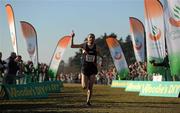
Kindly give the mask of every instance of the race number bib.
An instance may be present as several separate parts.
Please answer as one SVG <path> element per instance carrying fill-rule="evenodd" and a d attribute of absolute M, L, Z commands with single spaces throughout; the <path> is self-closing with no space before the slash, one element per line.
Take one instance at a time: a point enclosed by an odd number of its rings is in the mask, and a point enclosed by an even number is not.
<path fill-rule="evenodd" d="M 86 60 L 88 62 L 94 62 L 95 58 L 95 56 L 93 55 L 86 55 L 85 61 Z"/>

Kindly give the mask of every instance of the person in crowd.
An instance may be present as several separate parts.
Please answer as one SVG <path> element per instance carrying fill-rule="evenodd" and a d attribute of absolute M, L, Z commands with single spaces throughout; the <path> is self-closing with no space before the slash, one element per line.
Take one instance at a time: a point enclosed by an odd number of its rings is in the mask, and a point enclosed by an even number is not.
<path fill-rule="evenodd" d="M 164 67 L 164 73 L 165 71 L 164 78 L 165 76 L 165 81 L 168 81 L 168 74 L 167 76 L 168 72 L 169 70 L 170 72 L 169 58 L 168 59 L 167 49 L 165 53 L 166 54 L 162 62 L 159 63 L 154 60 L 151 60 L 150 63 L 154 66 L 159 66 Z"/>
<path fill-rule="evenodd" d="M 16 76 L 17 74 L 17 84 L 24 84 L 25 80 L 24 75 L 24 68 L 25 68 L 21 55 L 17 55 L 16 59 L 14 60 L 18 63 L 19 71 L 18 69 Z"/>
<path fill-rule="evenodd" d="M 32 61 L 28 61 L 26 65 L 25 66 L 26 82 L 26 83 L 30 83 L 35 81 L 35 68 L 33 66 L 33 62 Z"/>
<path fill-rule="evenodd" d="M 5 66 L 6 62 L 2 60 L 2 52 L 0 52 L 0 75 L 1 77 L 4 72 L 5 68 Z"/>
<path fill-rule="evenodd" d="M 7 75 L 5 81 L 6 84 L 16 84 L 16 76 L 17 72 L 19 69 L 18 62 L 14 59 L 16 59 L 16 53 L 15 52 L 11 52 L 11 54 L 9 58 L 7 60 Z"/>
<path fill-rule="evenodd" d="M 4 74 L 5 66 L 6 62 L 2 60 L 2 52 L 0 52 L 0 83 L 3 83 L 4 81 Z"/>

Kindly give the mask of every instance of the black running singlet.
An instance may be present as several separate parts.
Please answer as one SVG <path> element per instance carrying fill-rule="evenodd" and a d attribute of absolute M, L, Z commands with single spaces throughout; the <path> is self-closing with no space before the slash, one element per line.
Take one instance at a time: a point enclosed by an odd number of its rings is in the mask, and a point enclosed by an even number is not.
<path fill-rule="evenodd" d="M 97 65 L 96 67 L 97 60 L 97 56 L 96 45 L 94 44 L 92 48 L 89 48 L 87 44 L 87 43 L 84 44 L 86 45 L 82 48 L 87 52 L 83 53 L 83 60 L 82 71 L 84 75 L 89 76 L 95 74 L 97 74 Z"/>

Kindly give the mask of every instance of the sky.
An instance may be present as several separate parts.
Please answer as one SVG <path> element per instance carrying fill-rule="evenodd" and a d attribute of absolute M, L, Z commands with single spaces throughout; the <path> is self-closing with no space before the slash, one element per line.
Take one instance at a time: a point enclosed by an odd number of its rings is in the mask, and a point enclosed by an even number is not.
<path fill-rule="evenodd" d="M 129 17 L 136 17 L 144 23 L 144 0 L 0 0 L 0 50 L 3 54 L 3 59 L 7 58 L 13 50 L 12 46 L 11 41 L 5 6 L 6 4 L 10 4 L 13 9 L 15 18 L 16 32 L 18 47 L 19 54 L 22 56 L 24 61 L 30 60 L 29 56 L 26 49 L 26 44 L 21 31 L 20 21 L 26 21 L 32 24 L 36 30 L 37 34 L 38 41 L 39 59 L 40 62 L 49 63 L 52 56 L 55 48 L 59 39 L 64 36 L 70 34 L 73 29 L 75 33 L 74 43 L 78 44 L 82 43 L 89 33 L 94 33 L 96 37 L 99 37 L 106 33 L 108 34 L 113 33 L 117 34 L 118 38 L 123 37 L 123 38 L 130 34 Z M 68 47 L 63 57 L 63 60 L 68 61 L 68 58 L 74 56 L 76 51 L 79 49 L 73 49 Z"/>

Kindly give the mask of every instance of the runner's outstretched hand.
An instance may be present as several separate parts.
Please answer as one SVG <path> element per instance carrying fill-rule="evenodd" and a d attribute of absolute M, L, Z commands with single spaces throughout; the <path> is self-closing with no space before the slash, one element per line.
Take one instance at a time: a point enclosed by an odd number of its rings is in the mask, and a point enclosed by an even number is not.
<path fill-rule="evenodd" d="M 73 30 L 71 34 L 72 38 L 76 35 L 75 34 Z"/>

